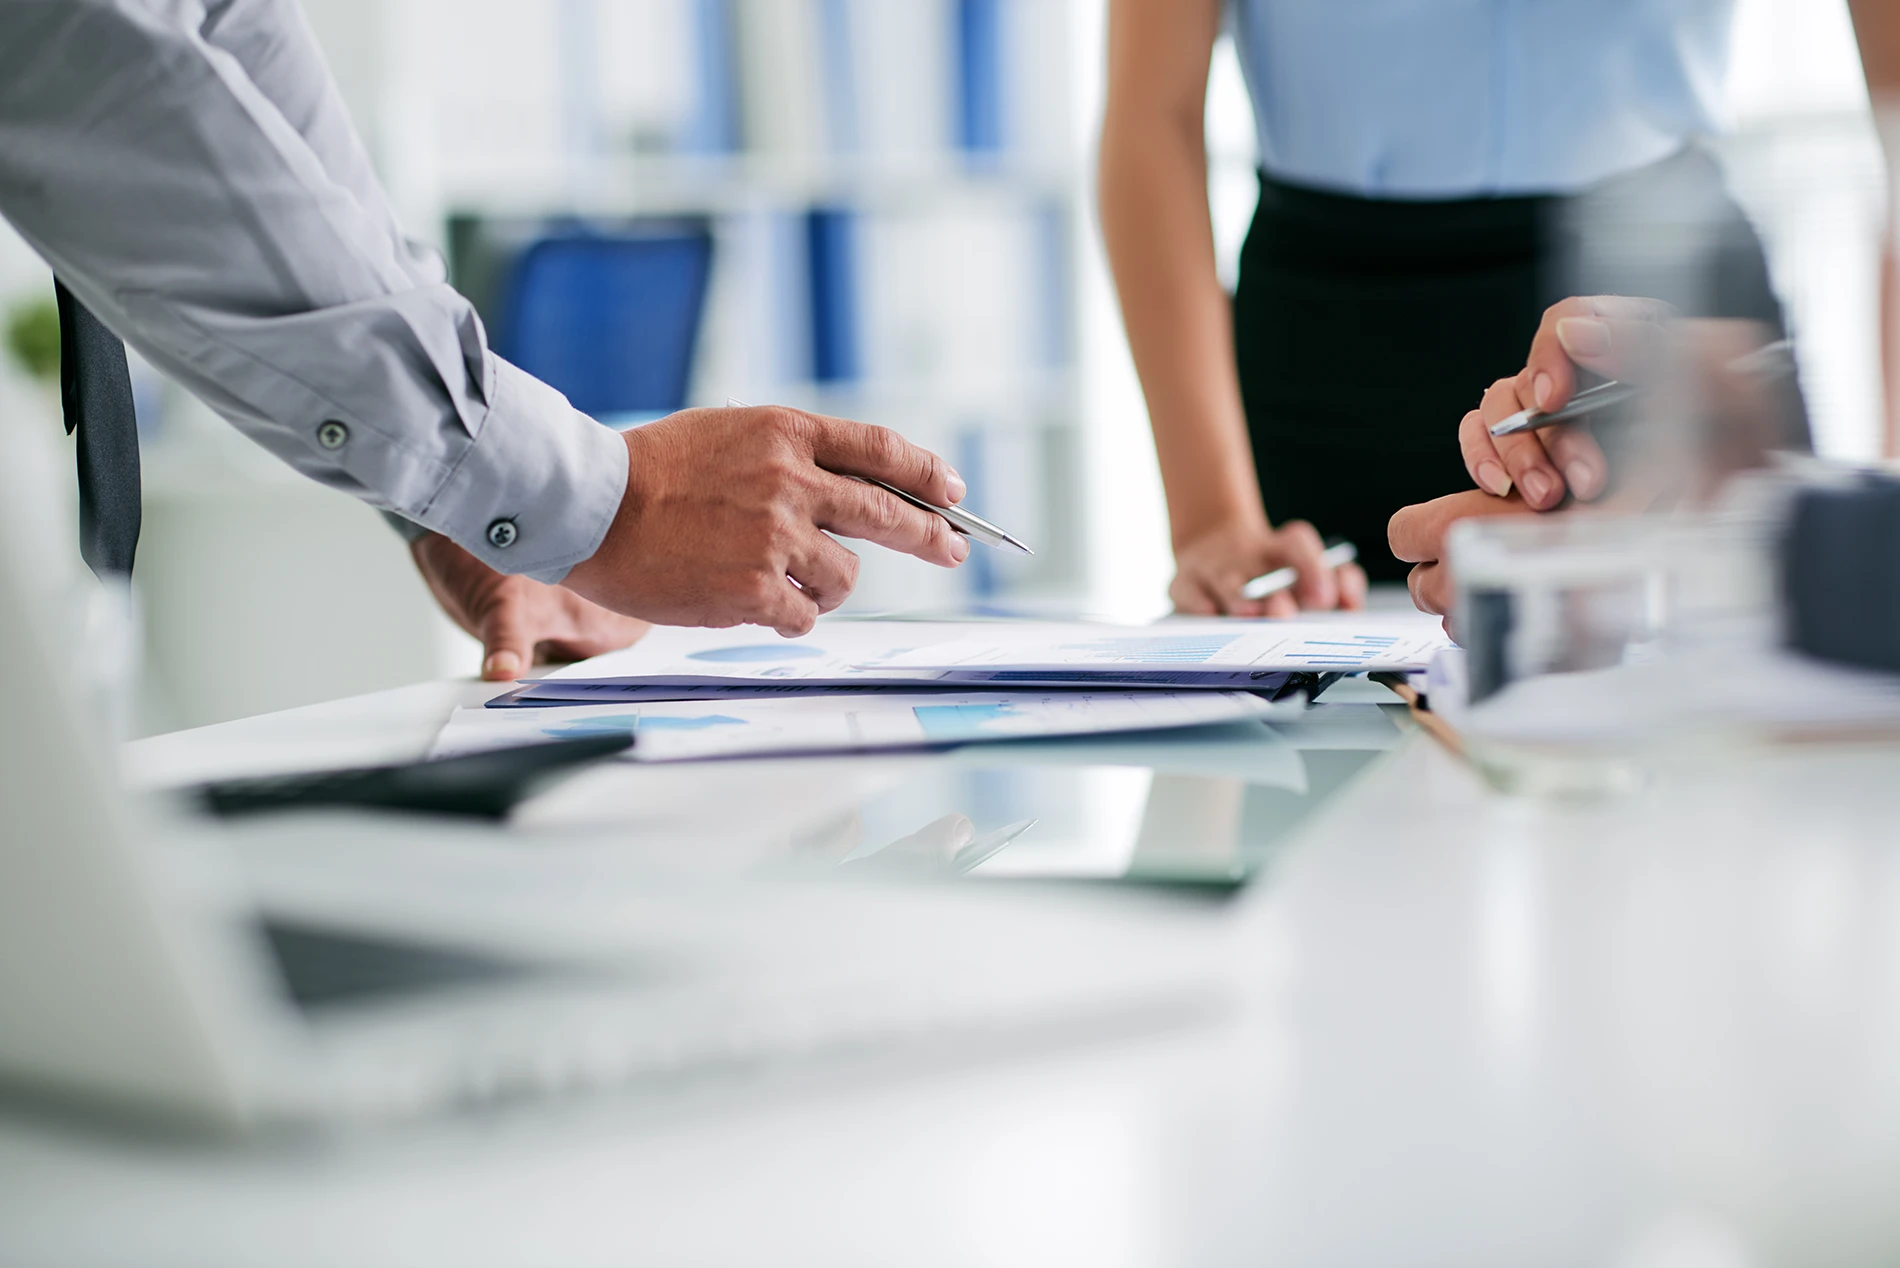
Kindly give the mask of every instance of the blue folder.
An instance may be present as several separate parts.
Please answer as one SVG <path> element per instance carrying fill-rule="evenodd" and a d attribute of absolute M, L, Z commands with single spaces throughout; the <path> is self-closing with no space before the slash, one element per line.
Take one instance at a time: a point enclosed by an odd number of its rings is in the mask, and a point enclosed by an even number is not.
<path fill-rule="evenodd" d="M 515 259 L 504 288 L 496 346 L 503 356 L 562 391 L 577 408 L 598 418 L 668 413 L 685 406 L 712 261 L 712 234 L 704 221 L 672 221 L 613 232 L 577 229 L 543 237 L 528 244 Z"/>

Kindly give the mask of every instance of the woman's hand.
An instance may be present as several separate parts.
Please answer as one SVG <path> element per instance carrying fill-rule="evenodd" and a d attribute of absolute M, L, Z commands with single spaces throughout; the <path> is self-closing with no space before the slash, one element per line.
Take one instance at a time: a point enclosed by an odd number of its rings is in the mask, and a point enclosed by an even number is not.
<path fill-rule="evenodd" d="M 1354 563 L 1331 569 L 1323 561 L 1324 546 L 1318 533 L 1305 521 L 1290 521 L 1275 531 L 1259 518 L 1218 524 L 1176 548 L 1177 573 L 1169 592 L 1177 612 L 1186 615 L 1223 615 L 1245 617 L 1285 617 L 1304 610 L 1364 607 L 1367 584 L 1365 573 Z M 1257 601 L 1241 597 L 1246 582 L 1284 565 L 1297 568 L 1300 578 L 1293 588 Z"/>
<path fill-rule="evenodd" d="M 1154 436 L 1179 571 L 1169 591 L 1178 612 L 1197 615 L 1287 615 L 1301 608 L 1358 604 L 1365 580 L 1357 567 L 1338 577 L 1318 565 L 1318 537 L 1307 527 L 1275 533 L 1262 506 L 1235 358 L 1232 300 L 1220 283 L 1207 199 L 1206 91 L 1210 59 L 1222 30 L 1226 7 L 1221 0 L 1109 0 L 1106 97 L 1099 150 L 1100 217 L 1103 239 Z M 1263 601 L 1241 599 L 1241 586 L 1273 567 L 1306 561 L 1299 589 Z"/>

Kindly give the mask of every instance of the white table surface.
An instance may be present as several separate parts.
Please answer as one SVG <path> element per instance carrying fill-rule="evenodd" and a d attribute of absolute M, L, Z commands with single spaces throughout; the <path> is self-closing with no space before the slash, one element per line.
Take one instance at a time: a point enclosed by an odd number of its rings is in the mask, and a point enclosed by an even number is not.
<path fill-rule="evenodd" d="M 1628 1268 L 1895 1262 L 1900 1241 L 1900 749 L 1817 748 L 1679 762 L 1640 794 L 1594 803 L 1540 803 L 1497 796 L 1430 740 L 1414 734 L 1313 825 L 1237 908 L 1257 934 L 1249 1008 L 1234 1018 L 1166 1033 L 958 1066 L 848 1070 L 767 1087 L 704 1086 L 658 1099 L 633 1093 L 315 1140 L 191 1143 L 11 1108 L 0 1110 L 0 1265 L 1023 1264 L 1611 1265 Z M 489 690 L 444 682 L 139 742 L 131 766 L 148 783 L 415 754 L 448 710 Z"/>

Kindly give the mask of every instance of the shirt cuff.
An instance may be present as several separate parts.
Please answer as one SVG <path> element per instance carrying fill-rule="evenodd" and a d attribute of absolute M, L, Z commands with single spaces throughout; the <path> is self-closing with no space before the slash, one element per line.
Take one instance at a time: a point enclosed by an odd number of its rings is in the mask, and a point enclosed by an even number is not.
<path fill-rule="evenodd" d="M 486 394 L 490 404 L 474 442 L 416 520 L 450 538 L 495 570 L 554 584 L 597 550 L 624 497 L 628 465 L 625 443 L 617 433 L 573 408 L 561 393 L 491 353 L 493 382 Z"/>

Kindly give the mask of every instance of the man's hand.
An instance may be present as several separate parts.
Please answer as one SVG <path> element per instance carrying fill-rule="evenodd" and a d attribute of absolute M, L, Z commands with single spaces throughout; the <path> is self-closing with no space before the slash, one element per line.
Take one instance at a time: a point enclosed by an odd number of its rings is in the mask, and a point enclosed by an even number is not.
<path fill-rule="evenodd" d="M 1502 498 L 1516 490 L 1529 510 L 1549 510 L 1561 504 L 1567 492 L 1583 502 L 1598 498 L 1609 485 L 1608 465 L 1584 421 L 1493 439 L 1488 427 L 1524 409 L 1552 412 L 1569 402 L 1578 389 L 1576 368 L 1634 382 L 1650 382 L 1668 349 L 1667 328 L 1675 310 L 1660 301 L 1612 296 L 1569 298 L 1546 310 L 1522 371 L 1491 385 L 1478 408 L 1465 415 L 1458 432 L 1467 469 L 1478 487 Z"/>
<path fill-rule="evenodd" d="M 539 660 L 579 660 L 629 646 L 648 630 L 647 623 L 604 609 L 564 587 L 546 585 L 524 577 L 497 573 L 447 538 L 431 533 L 412 542 L 411 553 L 419 570 L 443 609 L 462 629 L 483 642 L 482 678 L 491 681 L 512 681 Z"/>
<path fill-rule="evenodd" d="M 787 637 L 809 632 L 818 616 L 839 606 L 855 586 L 859 559 L 827 534 L 868 540 L 942 566 L 955 567 L 967 557 L 971 545 L 941 518 L 849 476 L 875 477 L 941 506 L 962 500 L 965 483 L 943 460 L 886 429 L 782 408 L 690 409 L 624 434 L 629 456 L 628 484 L 618 513 L 595 555 L 572 568 L 563 585 L 606 607 L 662 624 L 696 626 L 768 625 Z"/>
<path fill-rule="evenodd" d="M 1364 607 L 1367 577 L 1355 563 L 1332 569 L 1323 562 L 1323 540 L 1309 523 L 1292 520 L 1273 531 L 1261 518 L 1218 525 L 1176 550 L 1177 572 L 1169 590 L 1176 612 L 1188 615 L 1224 615 L 1240 617 L 1286 617 L 1303 610 Z M 1297 568 L 1300 578 L 1293 588 L 1260 600 L 1242 598 L 1242 589 L 1249 580 L 1285 565 Z"/>
<path fill-rule="evenodd" d="M 1493 386 L 1480 410 L 1467 416 L 1460 431 L 1468 468 L 1484 489 L 1506 489 L 1509 496 L 1471 490 L 1400 510 L 1389 524 L 1393 554 L 1416 565 L 1408 580 L 1414 600 L 1422 610 L 1446 614 L 1454 598 L 1442 543 L 1450 524 L 1460 518 L 1552 510 L 1561 504 L 1566 490 L 1603 511 L 1638 513 L 1714 497 L 1733 474 L 1763 466 L 1771 450 L 1799 442 L 1806 429 L 1797 394 L 1781 369 L 1756 363 L 1772 332 L 1756 322 L 1706 319 L 1667 323 L 1670 310 L 1654 301 L 1601 297 L 1566 300 L 1548 311 L 1526 370 Z M 1612 494 L 1605 456 L 1581 425 L 1492 440 L 1487 427 L 1519 409 L 1526 391 L 1551 409 L 1568 400 L 1575 387 L 1572 359 L 1587 369 L 1652 387 L 1635 446 L 1624 454 Z M 1500 462 L 1510 464 L 1511 477 L 1501 476 Z"/>
<path fill-rule="evenodd" d="M 1566 299 L 1546 310 L 1522 371 L 1496 382 L 1460 424 L 1459 437 L 1467 469 L 1480 488 L 1400 509 L 1388 524 L 1389 545 L 1397 559 L 1413 563 L 1407 586 L 1418 609 L 1448 617 L 1455 601 L 1454 582 L 1445 552 L 1445 536 L 1458 519 L 1556 510 L 1572 495 L 1579 504 L 1599 499 L 1610 485 L 1609 465 L 1584 421 L 1493 439 L 1488 428 L 1522 409 L 1557 410 L 1578 391 L 1578 367 L 1607 377 L 1642 383 L 1657 378 L 1672 349 L 1674 309 L 1660 301 L 1610 296 Z M 1625 489 L 1617 500 L 1630 510 L 1659 495 L 1660 470 L 1650 470 L 1639 483 L 1643 489 Z"/>
<path fill-rule="evenodd" d="M 1455 599 L 1453 580 L 1445 555 L 1445 537 L 1452 524 L 1465 518 L 1526 514 L 1529 510 L 1520 496 L 1498 497 L 1480 490 L 1471 490 L 1400 509 L 1389 523 L 1389 545 L 1397 559 L 1415 564 L 1408 576 L 1408 588 L 1415 605 L 1422 611 L 1440 615 L 1450 615 Z"/>

